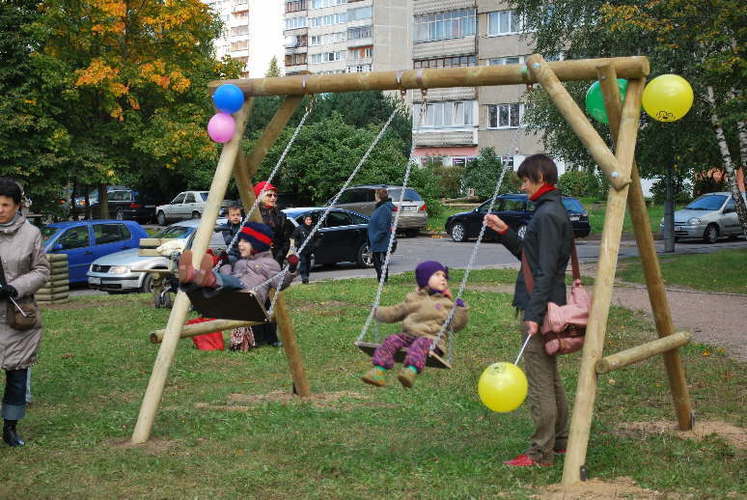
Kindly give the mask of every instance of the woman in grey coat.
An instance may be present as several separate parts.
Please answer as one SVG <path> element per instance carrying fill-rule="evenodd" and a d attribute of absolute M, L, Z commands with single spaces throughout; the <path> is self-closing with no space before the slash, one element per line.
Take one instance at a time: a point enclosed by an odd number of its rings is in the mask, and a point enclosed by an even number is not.
<path fill-rule="evenodd" d="M 0 255 L 4 276 L 0 276 L 0 367 L 6 372 L 6 383 L 2 401 L 3 439 L 9 446 L 23 446 L 24 442 L 17 432 L 16 423 L 25 416 L 26 402 L 26 388 L 28 368 L 35 362 L 42 334 L 40 316 L 37 315 L 37 322 L 31 329 L 17 330 L 9 326 L 7 315 L 9 307 L 15 307 L 13 303 L 33 299 L 33 295 L 49 278 L 49 264 L 43 250 L 42 239 L 39 229 L 26 221 L 20 210 L 22 193 L 18 184 L 12 180 L 0 177 Z"/>

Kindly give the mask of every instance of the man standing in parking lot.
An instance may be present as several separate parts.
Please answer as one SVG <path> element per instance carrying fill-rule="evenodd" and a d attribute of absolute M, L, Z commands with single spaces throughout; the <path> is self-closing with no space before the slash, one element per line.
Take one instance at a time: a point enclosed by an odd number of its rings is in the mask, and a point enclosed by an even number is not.
<path fill-rule="evenodd" d="M 374 266 L 377 274 L 377 280 L 381 282 L 382 272 L 384 273 L 384 281 L 388 281 L 388 269 L 382 269 L 385 259 L 390 237 L 392 230 L 393 212 L 395 207 L 389 198 L 387 189 L 381 188 L 375 190 L 375 195 L 376 205 L 368 224 L 368 235 L 369 247 L 372 254 Z"/>

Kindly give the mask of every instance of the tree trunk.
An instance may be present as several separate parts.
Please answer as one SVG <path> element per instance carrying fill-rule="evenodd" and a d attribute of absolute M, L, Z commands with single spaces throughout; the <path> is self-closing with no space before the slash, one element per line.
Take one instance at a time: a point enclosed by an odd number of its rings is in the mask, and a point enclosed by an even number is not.
<path fill-rule="evenodd" d="M 108 193 L 106 184 L 98 184 L 99 200 L 99 218 L 104 219 L 110 219 L 108 201 Z"/>
<path fill-rule="evenodd" d="M 732 196 L 735 201 L 735 206 L 738 219 L 742 228 L 746 239 L 747 237 L 747 205 L 736 183 L 736 173 L 721 122 L 716 112 L 716 105 L 714 92 L 712 86 L 707 86 L 707 98 L 711 106 L 711 120 L 716 138 L 722 157 L 725 172 Z M 740 150 L 741 148 L 741 138 L 740 140 Z"/>
<path fill-rule="evenodd" d="M 747 123 L 743 120 L 737 120 L 737 128 L 739 144 L 739 162 L 738 164 L 742 172 L 742 189 L 747 190 Z M 737 98 L 737 93 L 733 88 L 729 96 L 735 99 Z"/>
<path fill-rule="evenodd" d="M 90 195 L 90 188 L 89 184 L 84 186 L 85 192 L 84 196 L 85 204 L 85 219 L 89 220 L 92 218 L 92 214 L 89 193 Z"/>
<path fill-rule="evenodd" d="M 667 166 L 666 181 L 666 196 L 664 210 L 664 223 L 663 228 L 664 252 L 669 253 L 675 252 L 674 216 L 674 209 L 675 205 L 674 196 L 674 169 L 671 164 Z"/>

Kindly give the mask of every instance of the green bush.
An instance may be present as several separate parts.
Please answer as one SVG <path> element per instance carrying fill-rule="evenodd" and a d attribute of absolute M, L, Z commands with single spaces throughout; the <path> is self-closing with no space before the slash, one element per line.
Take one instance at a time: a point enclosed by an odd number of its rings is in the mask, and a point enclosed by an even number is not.
<path fill-rule="evenodd" d="M 593 197 L 602 199 L 606 196 L 607 182 L 596 173 L 583 170 L 569 170 L 560 176 L 558 185 L 565 195 L 571 196 L 579 198 L 586 197 Z"/>
<path fill-rule="evenodd" d="M 462 195 L 462 180 L 465 170 L 464 166 L 455 166 L 433 165 L 435 166 L 429 167 L 438 183 L 439 189 L 439 196 L 442 198 L 455 198 Z"/>
<path fill-rule="evenodd" d="M 692 190 L 689 184 L 683 179 L 675 177 L 673 188 L 675 203 L 678 204 L 685 204 L 692 200 Z M 663 204 L 666 200 L 666 178 L 664 177 L 654 182 L 651 188 L 652 196 L 655 204 Z"/>
<path fill-rule="evenodd" d="M 481 149 L 478 158 L 468 163 L 464 171 L 463 181 L 465 188 L 474 188 L 476 196 L 483 199 L 487 199 L 492 195 L 495 188 L 495 184 L 503 169 L 503 165 L 501 159 L 495 152 L 494 148 L 490 147 Z M 517 192 L 519 185 L 519 181 L 514 172 L 509 170 L 504 177 L 499 194 L 506 193 Z"/>

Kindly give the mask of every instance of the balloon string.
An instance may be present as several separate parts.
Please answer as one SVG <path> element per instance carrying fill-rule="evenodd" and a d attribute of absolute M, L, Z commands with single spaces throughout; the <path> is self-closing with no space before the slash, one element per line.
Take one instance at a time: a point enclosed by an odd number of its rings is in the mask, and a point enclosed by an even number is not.
<path fill-rule="evenodd" d="M 518 355 L 514 364 L 518 366 L 518 364 L 532 336 L 533 335 L 527 335 L 527 337 L 523 344 L 523 345 Z"/>

